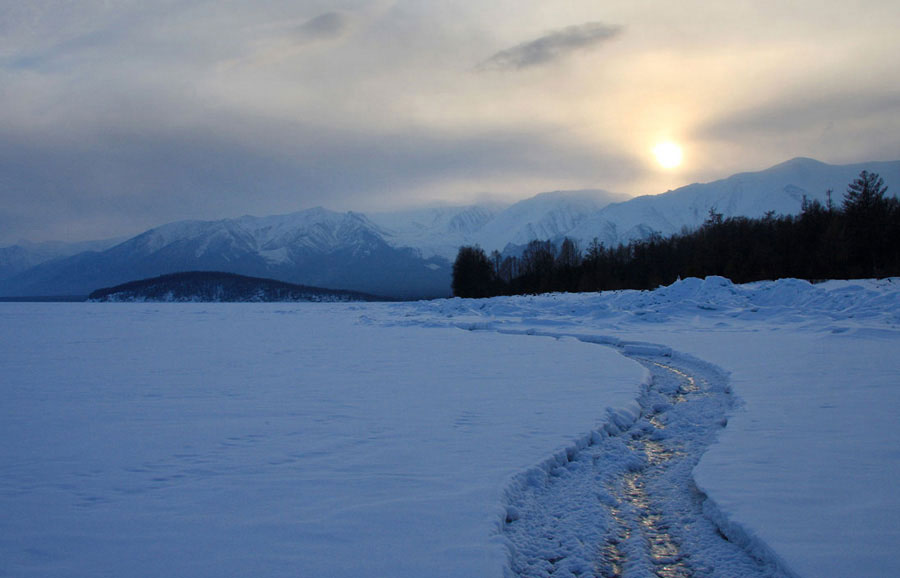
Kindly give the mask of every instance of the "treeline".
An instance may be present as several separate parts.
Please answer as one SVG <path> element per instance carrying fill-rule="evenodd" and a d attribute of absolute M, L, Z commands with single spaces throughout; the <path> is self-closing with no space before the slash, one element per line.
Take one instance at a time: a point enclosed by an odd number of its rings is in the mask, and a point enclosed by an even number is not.
<path fill-rule="evenodd" d="M 885 195 L 887 189 L 879 175 L 864 171 L 848 187 L 839 207 L 834 204 L 829 190 L 826 203 L 804 199 L 800 215 L 776 216 L 773 211 L 760 218 L 731 217 L 727 219 L 712 209 L 707 220 L 699 229 L 666 238 L 657 236 L 615 247 L 606 247 L 596 240 L 583 251 L 568 237 L 558 246 L 548 241 L 531 241 L 520 257 L 502 257 L 496 250 L 489 256 L 478 246 L 461 247 L 454 264 L 452 285 L 455 296 L 480 297 L 560 291 L 577 292 L 628 289 L 651 289 L 674 282 L 680 277 L 720 275 L 739 283 L 790 277 L 812 280 L 900 276 L 900 200 Z"/>

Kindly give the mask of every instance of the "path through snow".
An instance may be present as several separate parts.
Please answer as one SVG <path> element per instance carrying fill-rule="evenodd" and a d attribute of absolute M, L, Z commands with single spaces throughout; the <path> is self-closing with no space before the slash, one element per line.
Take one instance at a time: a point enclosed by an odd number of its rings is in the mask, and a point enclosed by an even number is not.
<path fill-rule="evenodd" d="M 608 426 L 581 449 L 568 452 L 566 462 L 544 472 L 535 471 L 518 479 L 508 493 L 507 518 L 502 530 L 510 546 L 512 574 L 523 577 L 569 577 L 573 576 L 686 578 L 691 576 L 778 577 L 791 575 L 768 547 L 729 524 L 728 537 L 713 520 L 720 517 L 715 506 L 696 486 L 691 472 L 701 456 L 727 422 L 727 415 L 734 402 L 724 374 L 710 364 L 654 346 L 619 344 L 622 353 L 645 366 L 653 377 L 640 396 L 640 413 L 628 417 L 624 412 L 611 412 Z"/>

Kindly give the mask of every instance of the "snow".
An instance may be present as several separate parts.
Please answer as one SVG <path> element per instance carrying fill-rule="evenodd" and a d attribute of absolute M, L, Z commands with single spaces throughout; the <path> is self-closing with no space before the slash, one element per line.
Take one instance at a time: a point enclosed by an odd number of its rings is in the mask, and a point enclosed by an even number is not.
<path fill-rule="evenodd" d="M 0 576 L 423 576 L 501 576 L 506 562 L 506 548 L 492 536 L 504 514 L 501 496 L 513 476 L 563 450 L 601 425 L 606 407 L 632 404 L 645 372 L 609 350 L 576 341 L 424 327 L 383 327 L 367 321 L 374 315 L 394 316 L 392 305 L 64 304 L 1 304 L 2 384 L 0 468 Z"/>
<path fill-rule="evenodd" d="M 651 231 L 666 236 L 680 233 L 683 227 L 690 229 L 698 227 L 708 218 L 710 208 L 726 216 L 763 217 L 768 210 L 779 214 L 796 214 L 800 212 L 803 196 L 826 203 L 826 190 L 833 189 L 833 203 L 840 205 L 846 187 L 864 170 L 879 173 L 889 185 L 900 182 L 900 162 L 871 162 L 848 165 L 830 165 L 806 158 L 796 158 L 761 171 L 741 173 L 714 182 L 692 184 L 661 194 L 636 197 L 626 202 L 612 204 L 593 214 L 566 233 L 570 238 L 579 239 L 584 247 L 594 236 L 609 247 L 643 238 Z M 895 194 L 892 186 L 889 194 Z"/>
<path fill-rule="evenodd" d="M 895 489 L 900 470 L 900 280 L 831 281 L 815 285 L 794 279 L 735 286 L 725 278 L 687 279 L 658 290 L 389 304 L 0 304 L 0 365 L 3 369 L 0 415 L 0 576 L 244 576 L 419 576 L 570 575 L 621 562 L 625 576 L 646 576 L 659 557 L 635 537 L 610 542 L 618 527 L 649 528 L 659 546 L 681 548 L 672 565 L 687 564 L 700 576 L 900 576 L 900 497 Z M 632 489 L 627 502 L 614 493 L 626 481 Z M 688 377 L 702 385 L 696 393 L 685 386 Z"/>
<path fill-rule="evenodd" d="M 451 261 L 455 258 L 460 246 L 471 243 L 474 236 L 482 227 L 504 209 L 502 205 L 487 204 L 455 207 L 449 206 L 400 211 L 372 213 L 367 216 L 380 228 L 386 242 L 395 247 L 411 247 L 421 252 L 424 258 L 439 256 Z"/>
<path fill-rule="evenodd" d="M 582 191 L 559 191 L 543 193 L 517 203 L 508 208 L 486 224 L 474 237 L 475 241 L 487 251 L 497 250 L 502 252 L 508 244 L 517 245 L 525 245 L 534 240 L 556 240 L 561 238 L 612 202 L 623 200 L 628 197 L 601 190 L 584 190 Z"/>
<path fill-rule="evenodd" d="M 900 373 L 900 280 L 834 281 L 816 285 L 794 279 L 734 286 L 727 279 L 712 277 L 705 280 L 687 279 L 653 292 L 626 291 L 603 294 L 502 298 L 474 307 L 476 302 L 461 300 L 433 302 L 423 319 L 445 318 L 449 323 L 510 331 L 535 329 L 547 333 L 602 337 L 612 343 L 633 340 L 657 343 L 715 364 L 730 373 L 730 385 L 740 401 L 717 441 L 703 456 L 694 474 L 699 487 L 710 496 L 706 514 L 761 557 L 772 553 L 792 573 L 802 576 L 900 576 L 900 558 L 895 549 L 900 540 L 900 498 L 895 489 L 900 470 L 900 390 L 897 386 Z"/>
<path fill-rule="evenodd" d="M 193 258 L 199 258 L 208 254 L 239 252 L 257 252 L 271 264 L 281 264 L 290 261 L 291 253 L 299 247 L 329 252 L 353 242 L 362 230 L 375 234 L 380 233 L 377 227 L 361 214 L 352 212 L 338 213 L 317 207 L 289 214 L 260 217 L 247 216 L 217 221 L 186 221 L 167 224 L 147 231 L 123 244 L 124 250 L 134 244 L 144 256 L 174 244 L 194 243 Z"/>
<path fill-rule="evenodd" d="M 490 205 L 478 205 L 458 207 L 444 207 L 404 211 L 374 213 L 368 216 L 380 229 L 387 241 L 395 247 L 412 247 L 420 251 L 424 257 L 438 256 L 451 260 L 455 258 L 460 246 L 477 244 L 487 251 L 502 251 L 509 245 L 525 245 L 533 239 L 560 239 L 579 224 L 611 203 L 625 200 L 627 196 L 596 189 L 570 191 L 557 191 L 542 193 L 508 206 Z"/>
<path fill-rule="evenodd" d="M 896 481 L 900 475 L 900 449 L 896 418 L 900 403 L 898 363 L 893 359 L 898 343 L 896 336 L 858 330 L 842 333 L 804 334 L 769 332 L 743 340 L 739 359 L 711 337 L 698 341 L 708 358 L 733 369 L 732 381 L 751 411 L 734 416 L 720 443 L 708 452 L 696 473 L 699 485 L 707 490 L 725 512 L 777 548 L 799 574 L 806 576 L 897 576 L 900 570 L 895 546 L 900 542 L 900 503 L 896 496 Z M 773 353 L 779 349 L 792 353 L 775 357 Z M 741 466 L 750 461 L 754 467 Z"/>

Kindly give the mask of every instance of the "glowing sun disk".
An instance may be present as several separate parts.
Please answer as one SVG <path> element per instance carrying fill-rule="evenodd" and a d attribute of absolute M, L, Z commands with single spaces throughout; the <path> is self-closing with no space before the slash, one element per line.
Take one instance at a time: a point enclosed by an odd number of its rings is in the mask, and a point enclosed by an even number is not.
<path fill-rule="evenodd" d="M 653 152 L 659 164 L 663 167 L 667 169 L 675 168 L 681 164 L 683 159 L 683 152 L 681 147 L 677 144 L 669 141 L 659 143 L 653 148 Z"/>

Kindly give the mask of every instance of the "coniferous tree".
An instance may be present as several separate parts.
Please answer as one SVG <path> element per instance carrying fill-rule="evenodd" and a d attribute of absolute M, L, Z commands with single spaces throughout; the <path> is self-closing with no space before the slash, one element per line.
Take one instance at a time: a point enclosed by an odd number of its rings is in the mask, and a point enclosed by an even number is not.
<path fill-rule="evenodd" d="M 514 256 L 507 256 L 501 262 L 498 275 L 501 282 L 508 286 L 516 278 L 520 275 L 519 259 Z"/>
<path fill-rule="evenodd" d="M 883 179 L 877 174 L 863 170 L 857 179 L 849 184 L 843 200 L 843 206 L 845 214 L 852 218 L 858 215 L 869 216 L 874 212 L 884 208 L 885 202 L 885 197 L 888 187 L 884 185 Z"/>
<path fill-rule="evenodd" d="M 843 200 L 843 208 L 848 251 L 852 276 L 877 276 L 883 269 L 882 256 L 888 252 L 887 242 L 892 201 L 884 196 L 887 190 L 880 175 L 863 170 L 857 179 L 849 184 Z"/>
<path fill-rule="evenodd" d="M 460 248 L 452 269 L 452 288 L 454 296 L 480 298 L 496 294 L 497 288 L 497 282 L 492 264 L 482 249 L 477 246 L 465 246 Z"/>
<path fill-rule="evenodd" d="M 556 262 L 559 267 L 568 268 L 573 268 L 578 267 L 581 263 L 581 254 L 578 248 L 577 243 L 567 237 L 565 237 L 560 247 L 560 249 L 556 257 Z"/>
<path fill-rule="evenodd" d="M 523 252 L 521 259 L 522 276 L 521 287 L 525 293 L 538 293 L 552 290 L 551 280 L 556 260 L 555 249 L 551 241 L 533 240 L 528 244 Z"/>
<path fill-rule="evenodd" d="M 578 269 L 582 262 L 581 253 L 576 242 L 566 237 L 563 241 L 561 245 L 555 261 L 555 272 L 552 290 L 570 292 L 578 290 L 579 276 Z"/>

